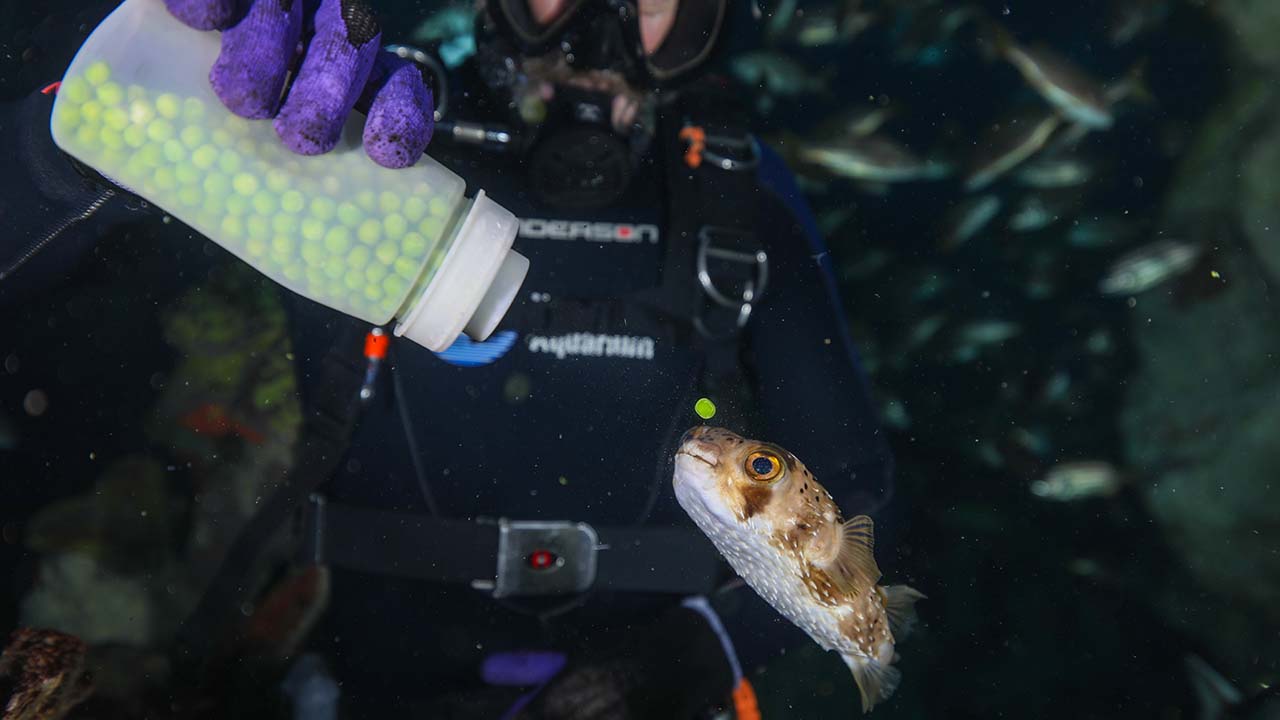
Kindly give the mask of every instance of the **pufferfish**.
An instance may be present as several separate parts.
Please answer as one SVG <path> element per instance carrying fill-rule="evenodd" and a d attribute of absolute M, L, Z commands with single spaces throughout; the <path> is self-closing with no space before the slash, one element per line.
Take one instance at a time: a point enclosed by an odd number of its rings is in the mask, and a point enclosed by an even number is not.
<path fill-rule="evenodd" d="M 850 668 L 861 693 L 863 712 L 889 697 L 899 684 L 901 673 L 893 666 L 896 644 L 914 619 L 913 602 L 925 596 L 908 586 L 878 586 L 881 574 L 874 558 L 874 522 L 863 514 L 844 522 L 835 501 L 796 457 L 777 445 L 745 439 L 722 428 L 700 426 L 687 431 L 676 454 L 673 484 L 679 503 L 739 575 L 775 609 L 805 631 L 824 649 L 837 652 Z"/>

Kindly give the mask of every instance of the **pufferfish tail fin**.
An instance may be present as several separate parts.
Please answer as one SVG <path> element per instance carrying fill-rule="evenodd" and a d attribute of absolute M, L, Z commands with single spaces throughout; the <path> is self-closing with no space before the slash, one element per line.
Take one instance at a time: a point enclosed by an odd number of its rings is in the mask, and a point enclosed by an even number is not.
<path fill-rule="evenodd" d="M 865 515 L 860 515 L 843 523 L 839 530 L 838 552 L 826 568 L 836 585 L 851 596 L 856 596 L 875 587 L 881 575 L 874 556 L 874 524 L 871 518 Z"/>
<path fill-rule="evenodd" d="M 902 585 L 893 585 L 878 588 L 884 598 L 886 614 L 888 615 L 891 632 L 896 642 L 900 641 L 909 634 L 916 624 L 917 620 L 914 603 L 918 600 L 927 598 L 924 594 L 908 586 Z"/>
<path fill-rule="evenodd" d="M 867 713 L 878 703 L 888 699 L 897 688 L 901 680 L 901 672 L 895 668 L 871 658 L 858 656 L 842 655 L 842 659 L 851 670 L 860 692 L 863 712 Z"/>

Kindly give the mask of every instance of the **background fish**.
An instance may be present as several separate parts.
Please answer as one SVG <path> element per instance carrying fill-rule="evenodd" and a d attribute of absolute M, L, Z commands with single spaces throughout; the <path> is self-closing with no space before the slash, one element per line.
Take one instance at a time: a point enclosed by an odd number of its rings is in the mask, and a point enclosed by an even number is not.
<path fill-rule="evenodd" d="M 865 515 L 844 521 L 832 498 L 795 456 L 776 445 L 748 440 L 724 429 L 701 426 L 688 430 L 675 457 L 674 488 L 679 503 L 745 581 L 783 615 L 807 632 L 822 648 L 839 653 L 852 672 L 860 690 L 864 712 L 890 696 L 900 681 L 900 672 L 892 666 L 895 642 L 906 632 L 913 619 L 913 602 L 925 596 L 908 586 L 878 586 L 881 575 L 873 555 L 873 521 Z"/>

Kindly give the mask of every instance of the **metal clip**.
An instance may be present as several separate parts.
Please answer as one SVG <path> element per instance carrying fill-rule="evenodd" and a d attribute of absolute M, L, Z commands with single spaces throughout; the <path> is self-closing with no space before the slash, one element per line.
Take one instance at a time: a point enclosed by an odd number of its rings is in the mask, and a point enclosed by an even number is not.
<path fill-rule="evenodd" d="M 716 305 L 737 311 L 734 328 L 723 337 L 727 337 L 746 325 L 756 304 L 762 296 L 768 281 L 768 255 L 756 242 L 754 235 L 733 229 L 704 226 L 699 232 L 699 244 L 696 263 L 697 278 L 705 293 Z M 718 287 L 712 276 L 710 265 L 711 261 L 754 266 L 752 276 L 743 281 L 740 291 Z M 704 337 L 717 338 L 716 334 L 708 328 L 700 314 L 694 318 L 695 326 Z"/>
<path fill-rule="evenodd" d="M 589 524 L 563 521 L 512 521 L 503 518 L 498 521 L 499 542 L 495 580 L 476 580 L 471 583 L 473 588 L 492 592 L 495 598 L 519 596 L 538 596 L 572 594 L 587 591 L 595 581 L 597 567 L 598 535 Z"/>

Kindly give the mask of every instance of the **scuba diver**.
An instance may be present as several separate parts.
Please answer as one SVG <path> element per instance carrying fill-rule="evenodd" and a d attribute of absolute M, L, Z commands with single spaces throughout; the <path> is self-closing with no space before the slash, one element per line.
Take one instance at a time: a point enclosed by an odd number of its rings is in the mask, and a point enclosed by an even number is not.
<path fill-rule="evenodd" d="M 235 574 L 272 532 L 296 518 L 296 563 L 326 567 L 332 578 L 328 609 L 307 646 L 340 685 L 344 716 L 506 717 L 519 718 L 709 717 L 719 708 L 750 715 L 750 675 L 807 638 L 734 577 L 671 496 L 671 460 L 684 430 L 706 416 L 747 436 L 771 438 L 799 454 L 844 508 L 885 518 L 894 468 L 835 291 L 829 256 L 793 179 L 778 156 L 750 135 L 739 89 L 704 69 L 740 9 L 720 0 L 490 0 L 477 10 L 475 55 L 452 67 L 435 47 L 394 46 L 359 2 L 322 0 L 311 29 L 303 29 L 304 58 L 280 104 L 263 102 L 260 83 L 281 82 L 292 67 L 273 68 L 258 52 L 290 24 L 293 3 L 259 0 L 246 15 L 233 1 L 165 0 L 171 12 L 192 27 L 223 31 L 223 53 L 210 78 L 222 102 L 239 114 L 272 117 L 283 144 L 300 153 L 319 154 L 353 107 L 381 120 L 369 154 L 388 167 L 413 163 L 424 148 L 521 219 L 515 248 L 531 260 L 527 280 L 496 334 L 481 343 L 463 337 L 442 353 L 388 340 L 388 334 L 290 292 L 288 300 L 299 384 L 309 416 L 289 482 L 249 525 L 186 627 L 186 655 L 200 656 L 245 601 L 243 577 Z M 32 182 L 9 202 L 45 208 L 42 231 L 29 224 L 0 243 L 0 304 L 51 281 L 110 224 L 148 205 L 57 152 L 48 139 L 49 97 L 36 95 L 22 102 L 5 124 Z M 327 82 L 357 90 L 346 104 L 331 102 Z"/>

